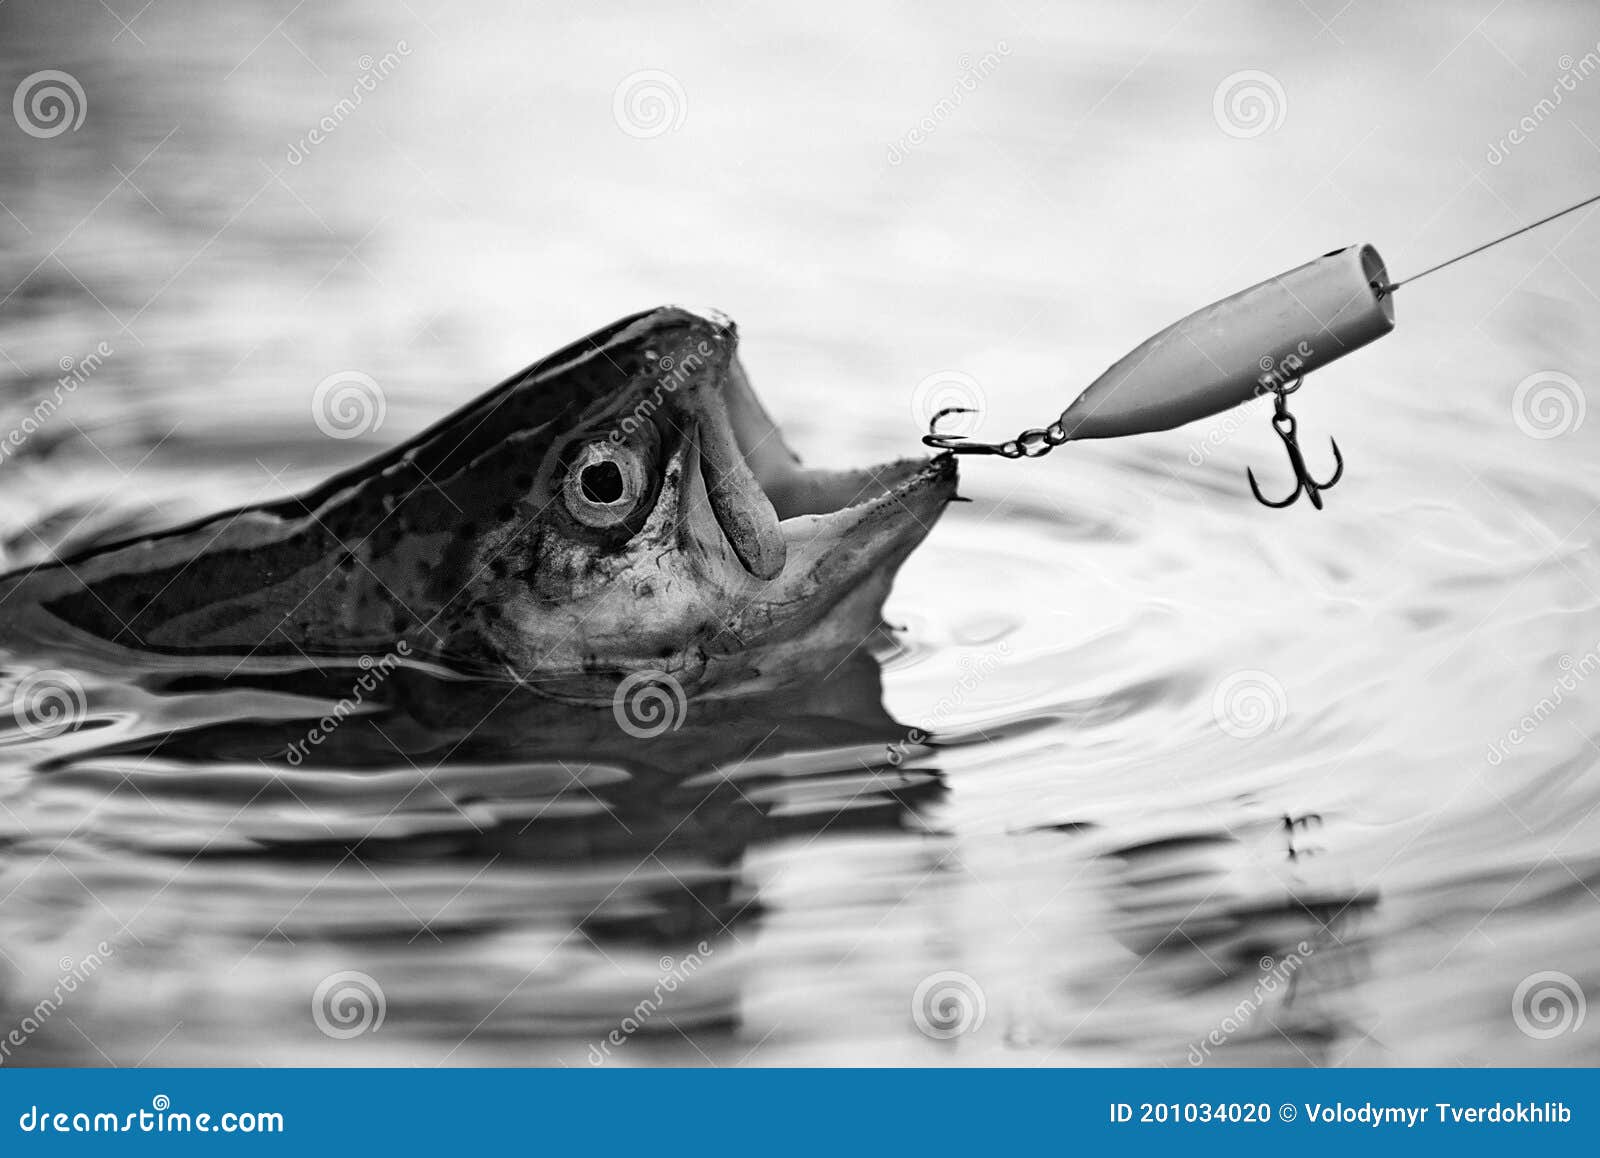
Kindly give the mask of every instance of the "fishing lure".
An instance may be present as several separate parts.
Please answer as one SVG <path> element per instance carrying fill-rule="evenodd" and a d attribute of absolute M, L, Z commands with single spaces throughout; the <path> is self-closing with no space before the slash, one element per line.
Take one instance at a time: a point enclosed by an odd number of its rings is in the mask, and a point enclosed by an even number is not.
<path fill-rule="evenodd" d="M 1344 463 L 1336 441 L 1330 440 L 1336 467 L 1325 481 L 1313 479 L 1299 445 L 1296 418 L 1288 411 L 1288 399 L 1303 383 L 1304 376 L 1384 336 L 1395 328 L 1394 291 L 1406 284 L 1600 200 L 1598 194 L 1399 281 L 1390 282 L 1384 261 L 1370 244 L 1342 248 L 1202 308 L 1147 339 L 1098 377 L 1047 427 L 1027 430 L 1002 443 L 975 443 L 960 435 L 936 433 L 942 419 L 969 408 L 949 407 L 934 415 L 923 443 L 953 453 L 1036 459 L 1068 441 L 1126 436 L 1170 429 L 1248 402 L 1270 391 L 1275 397 L 1272 426 L 1284 444 L 1295 478 L 1295 489 L 1283 500 L 1264 497 L 1251 470 L 1246 474 L 1256 499 L 1268 507 L 1288 507 L 1304 494 L 1317 510 L 1323 507 L 1322 493 L 1342 478 Z"/>

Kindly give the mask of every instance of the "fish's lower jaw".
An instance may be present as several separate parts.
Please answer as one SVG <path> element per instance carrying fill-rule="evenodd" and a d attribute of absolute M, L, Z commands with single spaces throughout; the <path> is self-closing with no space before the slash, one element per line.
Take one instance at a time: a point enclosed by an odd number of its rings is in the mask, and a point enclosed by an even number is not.
<path fill-rule="evenodd" d="M 923 541 L 955 494 L 958 480 L 954 455 L 945 454 L 931 460 L 908 460 L 876 468 L 872 474 L 879 480 L 877 493 L 859 495 L 855 503 L 824 513 L 785 518 L 780 526 L 788 546 L 789 562 L 777 582 L 809 584 L 806 597 L 825 597 L 830 590 L 841 591 L 886 568 L 891 575 L 917 545 Z"/>
<path fill-rule="evenodd" d="M 697 698 L 716 699 L 771 692 L 828 679 L 855 657 L 877 654 L 888 641 L 882 611 L 894 579 L 893 566 L 871 576 L 830 604 L 822 614 L 727 652 L 709 655 L 699 683 L 689 693 Z"/>
<path fill-rule="evenodd" d="M 729 624 L 724 637 L 729 643 L 710 657 L 703 679 L 707 695 L 738 689 L 781 687 L 798 676 L 825 676 L 855 652 L 870 652 L 884 627 L 882 611 L 899 568 L 924 539 L 955 494 L 957 475 L 952 455 L 915 464 L 895 464 L 898 483 L 868 501 L 826 514 L 791 517 L 781 523 L 789 549 L 784 570 L 770 582 L 751 581 L 742 597 L 742 610 Z"/>

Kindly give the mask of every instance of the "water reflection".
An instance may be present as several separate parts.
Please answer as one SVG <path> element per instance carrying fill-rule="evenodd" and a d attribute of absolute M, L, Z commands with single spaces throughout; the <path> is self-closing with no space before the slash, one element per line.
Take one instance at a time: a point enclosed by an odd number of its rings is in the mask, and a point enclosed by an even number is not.
<path fill-rule="evenodd" d="M 1220 1010 L 1215 1024 L 1190 1042 L 1185 1058 L 1192 1066 L 1241 1056 L 1247 1065 L 1269 1058 L 1290 1064 L 1339 1065 L 1366 1035 L 1350 1001 L 1370 973 L 1371 943 L 1362 923 L 1379 902 L 1375 889 L 1331 890 L 1308 883 L 1295 868 L 1305 854 L 1304 829 L 1320 825 L 1320 818 L 1285 817 L 1280 824 L 1264 824 L 1234 832 L 1206 831 L 1165 836 L 1114 850 L 1111 896 L 1118 913 L 1114 934 L 1196 1009 Z M 1277 1056 L 1288 1050 L 1300 1058 Z"/>
<path fill-rule="evenodd" d="M 862 652 L 827 676 L 759 698 L 695 701 L 679 727 L 648 738 L 628 734 L 610 709 L 559 704 L 516 684 L 474 685 L 409 671 L 395 678 L 387 704 L 329 723 L 343 685 L 337 672 L 231 681 L 228 687 L 197 690 L 196 678 L 167 672 L 141 680 L 147 693 L 182 704 L 177 725 L 76 749 L 41 761 L 28 815 L 43 820 L 78 799 L 107 802 L 93 841 L 110 855 L 145 858 L 148 891 L 132 880 L 107 881 L 42 847 L 50 836 L 36 828 L 12 851 L 12 866 L 59 864 L 119 926 L 117 939 L 129 955 L 184 953 L 181 942 L 165 943 L 156 920 L 168 888 L 203 893 L 214 882 L 205 929 L 253 957 L 307 945 L 355 960 L 396 953 L 382 974 L 393 1034 L 461 1038 L 501 993 L 467 983 L 425 993 L 435 968 L 473 971 L 485 940 L 535 941 L 523 960 L 531 972 L 564 946 L 611 958 L 685 961 L 726 956 L 763 909 L 760 890 L 743 869 L 751 847 L 830 834 L 900 833 L 945 792 L 936 769 L 896 767 L 908 734 L 882 707 L 879 662 Z M 517 1017 L 497 1017 L 487 1036 L 602 1037 L 637 1000 L 629 986 L 584 985 L 575 993 L 539 993 Z M 675 1002 L 655 1030 L 734 1029 L 738 995 L 701 979 Z M 199 1017 L 180 1006 L 137 1010 L 143 1018 L 167 1012 L 197 1030 Z M 303 739 L 321 726 L 323 739 L 307 751 Z M 369 895 L 374 881 L 391 905 Z"/>
<path fill-rule="evenodd" d="M 1525 979 L 1553 971 L 1600 995 L 1600 822 L 1595 687 L 1552 688 L 1594 664 L 1600 580 L 1593 530 L 1600 422 L 1532 439 L 1512 408 L 1517 384 L 1548 370 L 1597 382 L 1594 218 L 1421 283 L 1389 337 L 1301 393 L 1305 425 L 1337 434 L 1351 467 L 1324 512 L 1259 510 L 1242 473 L 1279 453 L 1263 416 L 965 471 L 964 496 L 902 572 L 888 612 L 905 629 L 894 649 L 757 704 L 699 703 L 680 730 L 640 743 L 611 719 L 419 680 L 294 763 L 285 754 L 349 688 L 341 673 L 254 680 L 103 655 L 72 637 L 6 638 L 5 690 L 42 668 L 71 672 L 86 698 L 79 726 L 45 738 L 20 734 L 0 708 L 0 1038 L 102 940 L 116 953 L 28 1038 L 27 1061 L 589 1063 L 589 1052 L 694 955 L 703 959 L 605 1062 L 1122 1063 L 1325 1064 L 1593 1062 L 1600 1019 L 1548 1037 L 1524 1032 L 1512 1001 Z M 113 352 L 0 466 L 0 564 L 11 566 L 306 488 L 413 432 L 530 360 L 627 311 L 673 300 L 718 305 L 740 321 L 754 385 L 810 461 L 849 466 L 913 451 L 916 383 L 956 369 L 984 388 L 984 438 L 1035 425 L 1115 358 L 1173 317 L 1340 244 L 1372 239 L 1400 275 L 1587 193 L 1600 88 L 1581 87 L 1509 158 L 1476 161 L 1550 89 L 1553 63 L 1594 46 L 1584 12 L 1557 2 L 1481 15 L 1355 9 L 1320 26 L 1296 7 L 1232 0 L 1181 13 L 1110 3 L 1026 12 L 947 4 L 929 21 L 865 7 L 833 28 L 701 2 L 658 14 L 461 3 L 426 14 L 388 5 L 161 0 L 121 33 L 98 2 L 0 3 L 0 58 L 9 84 L 42 67 L 73 71 L 90 102 L 81 130 L 47 140 L 0 132 L 0 441 L 103 341 Z M 385 425 L 356 440 L 325 438 L 308 412 L 316 383 L 353 368 L 385 387 Z M 1267 61 L 1288 99 L 1282 125 L 1247 141 L 1211 119 L 1219 80 Z M 655 140 L 629 136 L 611 118 L 617 81 L 659 66 L 688 93 L 683 125 Z M 388 1015 L 377 1032 L 330 1037 L 312 1016 L 319 988 L 353 970 L 380 982 Z M 948 1039 L 923 1033 L 910 1002 L 928 976 L 965 974 L 984 994 L 983 1021 Z M 1283 693 L 1276 725 L 1246 739 L 1220 729 L 1213 697 L 1236 674 L 1267 675 Z M 369 101 L 296 165 L 286 152 L 402 37 L 415 48 Z M 931 138 L 892 166 L 883 155 L 1000 39 L 1012 49 Z"/>

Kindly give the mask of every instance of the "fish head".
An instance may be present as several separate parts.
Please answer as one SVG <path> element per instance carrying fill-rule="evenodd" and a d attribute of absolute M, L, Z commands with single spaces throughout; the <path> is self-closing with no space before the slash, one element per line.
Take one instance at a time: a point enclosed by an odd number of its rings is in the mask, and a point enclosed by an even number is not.
<path fill-rule="evenodd" d="M 489 495 L 496 518 L 474 518 L 462 605 L 481 612 L 458 621 L 446 651 L 480 662 L 485 655 L 519 679 L 566 690 L 615 686 L 616 679 L 644 670 L 669 676 L 687 691 L 767 682 L 828 661 L 860 645 L 881 623 L 881 608 L 895 573 L 955 494 L 954 457 L 906 460 L 860 470 L 830 471 L 803 468 L 754 393 L 737 358 L 737 328 L 719 313 L 667 307 L 626 319 L 548 360 L 518 388 L 544 399 L 542 423 L 531 430 L 512 423 L 506 442 L 526 464 L 516 474 L 528 485 L 510 504 Z"/>
<path fill-rule="evenodd" d="M 396 653 L 469 677 L 524 680 L 560 699 L 600 701 L 634 672 L 671 676 L 685 692 L 721 688 L 762 691 L 859 647 L 876 630 L 892 576 L 954 496 L 956 472 L 952 455 L 847 471 L 807 470 L 785 444 L 738 365 L 736 328 L 722 315 L 670 307 L 628 317 L 527 367 L 409 440 L 290 499 L 228 511 L 160 533 L 113 542 L 53 564 L 0 577 L 0 605 L 37 609 L 50 622 L 142 652 L 221 658 L 233 674 L 248 660 L 275 671 L 284 664 Z"/>

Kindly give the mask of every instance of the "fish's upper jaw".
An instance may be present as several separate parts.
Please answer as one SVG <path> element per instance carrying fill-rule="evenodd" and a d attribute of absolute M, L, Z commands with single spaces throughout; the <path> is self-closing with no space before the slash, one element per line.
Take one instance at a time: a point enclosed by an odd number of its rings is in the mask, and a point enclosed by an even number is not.
<path fill-rule="evenodd" d="M 720 310 L 712 307 L 692 307 L 680 305 L 662 306 L 662 310 L 677 314 L 689 315 L 699 319 L 721 332 L 736 340 L 737 336 L 737 325 L 731 317 Z"/>
<path fill-rule="evenodd" d="M 932 459 L 914 458 L 863 468 L 839 470 L 807 468 L 784 440 L 781 430 L 759 400 L 736 356 L 719 382 L 721 396 L 702 407 L 703 420 L 723 429 L 721 435 L 702 440 L 702 453 L 708 445 L 728 459 L 735 455 L 743 462 L 719 462 L 751 480 L 764 496 L 788 543 L 804 541 L 804 529 L 858 523 L 870 515 L 875 528 L 887 520 L 904 521 L 926 533 L 945 503 L 954 497 L 957 473 L 955 457 L 947 453 Z"/>
<path fill-rule="evenodd" d="M 732 361 L 739 339 L 737 324 L 730 316 L 714 308 L 665 305 L 635 314 L 607 329 L 605 341 L 596 347 L 603 353 L 610 349 L 630 350 L 642 346 L 651 350 L 655 357 L 667 356 L 678 362 L 691 354 L 715 359 L 723 369 Z"/>

